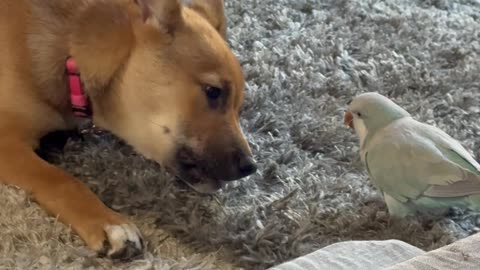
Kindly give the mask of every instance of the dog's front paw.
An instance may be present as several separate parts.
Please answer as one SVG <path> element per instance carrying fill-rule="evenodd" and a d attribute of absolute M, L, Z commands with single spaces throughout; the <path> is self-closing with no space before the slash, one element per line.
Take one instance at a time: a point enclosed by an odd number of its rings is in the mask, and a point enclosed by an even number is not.
<path fill-rule="evenodd" d="M 130 260 L 143 254 L 144 244 L 140 231 L 135 225 L 122 216 L 114 212 L 110 212 L 95 220 L 90 219 L 84 220 L 83 219 L 81 224 L 77 223 L 75 229 L 84 240 L 90 248 L 97 252 L 101 256 L 107 256 L 113 259 L 124 260 Z"/>
<path fill-rule="evenodd" d="M 102 253 L 113 259 L 119 259 L 123 260 L 130 259 L 142 254 L 143 250 L 143 241 L 140 232 L 136 226 L 132 224 L 126 223 L 127 224 L 113 225 L 107 225 L 103 228 L 106 234 L 106 238 L 103 245 Z"/>

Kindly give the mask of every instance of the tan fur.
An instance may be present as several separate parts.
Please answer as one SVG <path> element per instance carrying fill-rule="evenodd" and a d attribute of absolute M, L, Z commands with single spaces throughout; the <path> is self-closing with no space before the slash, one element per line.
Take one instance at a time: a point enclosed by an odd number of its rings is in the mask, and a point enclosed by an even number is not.
<path fill-rule="evenodd" d="M 98 251 L 104 249 L 104 240 L 114 244 L 105 228 L 111 225 L 131 224 L 128 220 L 108 208 L 80 181 L 40 159 L 33 152 L 40 138 L 49 132 L 74 127 L 74 120 L 70 108 L 67 79 L 64 73 L 66 56 L 71 56 L 76 60 L 88 95 L 92 101 L 95 123 L 124 139 L 143 154 L 166 166 L 174 173 L 180 173 L 175 155 L 180 147 L 188 147 L 209 169 L 203 179 L 217 178 L 216 174 L 230 176 L 231 172 L 213 172 L 234 163 L 231 155 L 238 150 L 248 156 L 252 155 L 240 129 L 238 116 L 243 100 L 243 76 L 239 64 L 225 42 L 225 18 L 223 12 L 223 1 L 195 0 L 188 6 L 181 6 L 178 0 L 2 0 L 0 6 L 0 110 L 0 182 L 18 186 L 30 192 L 43 208 L 74 228 L 91 248 Z M 228 89 L 228 96 L 220 109 L 212 109 L 202 88 L 207 85 Z"/>

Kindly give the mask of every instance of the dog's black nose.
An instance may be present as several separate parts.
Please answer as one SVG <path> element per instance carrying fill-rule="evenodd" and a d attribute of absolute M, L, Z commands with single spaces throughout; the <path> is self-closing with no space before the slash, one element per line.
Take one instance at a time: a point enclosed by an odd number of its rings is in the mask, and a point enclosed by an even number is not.
<path fill-rule="evenodd" d="M 245 177 L 252 174 L 256 172 L 257 168 L 257 166 L 255 162 L 251 157 L 244 155 L 240 158 L 238 165 L 239 173 L 240 178 Z"/>

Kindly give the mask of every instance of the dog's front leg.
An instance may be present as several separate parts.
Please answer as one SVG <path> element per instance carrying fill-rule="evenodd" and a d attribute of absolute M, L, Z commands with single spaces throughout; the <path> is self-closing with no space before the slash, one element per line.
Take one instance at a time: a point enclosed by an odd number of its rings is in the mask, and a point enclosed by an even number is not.
<path fill-rule="evenodd" d="M 139 231 L 135 225 L 117 213 L 105 206 L 88 187 L 70 175 L 44 161 L 36 155 L 31 147 L 26 143 L 14 136 L 16 138 L 0 138 L 0 182 L 17 186 L 28 191 L 39 204 L 51 214 L 59 217 L 61 221 L 72 226 L 90 248 L 101 253 L 105 253 L 112 258 L 130 258 L 141 253 L 143 244 Z"/>

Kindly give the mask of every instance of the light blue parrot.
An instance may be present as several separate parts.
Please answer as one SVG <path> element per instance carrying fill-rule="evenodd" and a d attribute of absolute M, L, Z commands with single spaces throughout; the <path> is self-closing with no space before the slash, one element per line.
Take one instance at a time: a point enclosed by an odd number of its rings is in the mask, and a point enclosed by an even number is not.
<path fill-rule="evenodd" d="M 410 216 L 419 213 L 428 213 L 436 215 L 441 215 L 451 207 L 468 208 L 480 211 L 480 165 L 467 151 L 460 143 L 438 128 L 414 120 L 408 112 L 389 99 L 377 93 L 370 92 L 359 95 L 352 100 L 345 114 L 345 123 L 355 130 L 360 142 L 360 154 L 371 180 L 384 196 L 390 215 L 400 217 Z"/>

